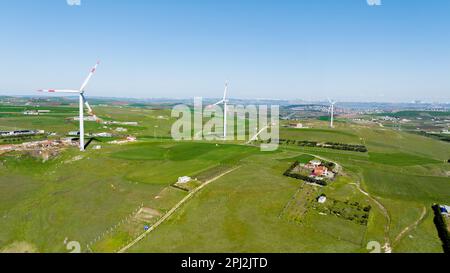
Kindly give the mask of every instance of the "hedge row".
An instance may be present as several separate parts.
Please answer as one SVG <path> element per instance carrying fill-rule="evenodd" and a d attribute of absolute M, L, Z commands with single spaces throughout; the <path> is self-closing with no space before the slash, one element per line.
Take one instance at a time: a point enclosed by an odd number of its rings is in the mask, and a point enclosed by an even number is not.
<path fill-rule="evenodd" d="M 363 145 L 357 145 L 347 144 L 341 143 L 327 142 L 323 144 L 313 141 L 300 141 L 285 139 L 280 139 L 280 143 L 292 144 L 296 144 L 300 146 L 309 147 L 317 147 L 333 149 L 340 150 L 352 151 L 361 152 L 366 152 L 369 150 Z"/>
<path fill-rule="evenodd" d="M 368 151 L 366 147 L 363 145 L 353 145 L 349 144 L 337 143 L 328 142 L 324 144 L 328 146 L 325 146 L 328 148 L 340 150 L 344 150 L 362 152 L 366 152 Z"/>
<path fill-rule="evenodd" d="M 450 236 L 445 221 L 441 212 L 440 209 L 439 205 L 433 205 L 432 209 L 433 209 L 435 215 L 434 220 L 438 233 L 440 239 L 441 239 L 443 246 L 444 253 L 449 254 L 450 252 Z"/>

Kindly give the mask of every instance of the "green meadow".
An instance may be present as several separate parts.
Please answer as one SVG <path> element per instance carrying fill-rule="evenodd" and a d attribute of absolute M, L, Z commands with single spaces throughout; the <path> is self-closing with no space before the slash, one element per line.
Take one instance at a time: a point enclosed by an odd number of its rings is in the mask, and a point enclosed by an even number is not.
<path fill-rule="evenodd" d="M 112 253 L 144 231 L 144 224 L 153 225 L 158 218 L 149 218 L 144 221 L 133 220 L 112 229 L 142 206 L 162 216 L 189 193 L 172 186 L 180 176 L 190 176 L 204 182 L 236 166 L 241 167 L 216 180 L 197 193 L 148 236 L 127 251 L 134 252 L 367 252 L 366 246 L 369 241 L 390 242 L 394 252 L 442 252 L 440 242 L 433 224 L 431 208 L 432 203 L 450 203 L 450 167 L 446 162 L 450 156 L 450 144 L 421 136 L 384 128 L 372 127 L 337 121 L 337 129 L 328 129 L 323 121 L 308 120 L 309 129 L 293 129 L 281 128 L 280 138 L 302 141 L 334 142 L 365 145 L 370 152 L 364 153 L 283 144 L 276 152 L 261 152 L 258 147 L 246 145 L 242 142 L 175 142 L 170 139 L 171 119 L 169 110 L 156 110 L 143 107 L 96 106 L 95 112 L 105 120 L 126 121 L 138 121 L 138 126 L 105 125 L 86 122 L 88 132 L 114 131 L 115 127 L 127 127 L 129 134 L 136 135 L 139 142 L 123 145 L 113 145 L 101 141 L 102 150 L 89 149 L 83 154 L 75 148 L 68 148 L 47 162 L 20 153 L 7 153 L 0 156 L 0 250 L 20 245 L 17 250 L 33 249 L 38 252 L 67 252 L 63 241 L 80 241 L 83 251 L 87 252 L 86 245 L 92 243 L 92 251 Z M 314 207 L 315 198 L 308 202 L 290 202 L 303 193 L 302 181 L 281 175 L 296 159 L 304 164 L 315 157 L 338 163 L 343 169 L 336 181 L 324 188 L 314 187 L 310 193 L 313 198 L 325 194 L 330 200 L 371 205 L 367 226 L 335 215 L 319 213 Z M 33 117 L 21 115 L 22 108 L 0 107 L 0 129 L 41 129 L 62 134 L 77 129 L 77 122 L 64 120 L 75 115 L 71 106 L 52 109 L 52 114 Z M 290 214 L 300 213 L 301 221 L 292 221 L 282 213 L 288 204 L 294 204 Z"/>

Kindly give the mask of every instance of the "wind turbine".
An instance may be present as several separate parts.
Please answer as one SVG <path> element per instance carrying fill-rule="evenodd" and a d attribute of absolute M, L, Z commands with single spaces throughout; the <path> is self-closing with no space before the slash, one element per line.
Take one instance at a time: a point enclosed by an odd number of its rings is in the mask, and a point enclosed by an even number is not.
<path fill-rule="evenodd" d="M 39 92 L 56 93 L 62 93 L 79 94 L 79 123 L 80 147 L 80 151 L 85 151 L 84 130 L 84 105 L 86 105 L 89 114 L 94 116 L 98 120 L 92 109 L 89 104 L 84 95 L 85 89 L 96 70 L 100 62 L 97 62 L 95 66 L 91 70 L 89 74 L 81 86 L 79 90 L 61 89 L 48 89 L 38 90 Z"/>
<path fill-rule="evenodd" d="M 225 88 L 224 92 L 223 99 L 213 105 L 216 105 L 223 104 L 224 108 L 224 123 L 223 128 L 224 126 L 223 132 L 223 136 L 224 140 L 226 140 L 227 134 L 227 105 L 229 101 L 227 98 L 228 84 L 228 82 L 225 83 Z"/>
<path fill-rule="evenodd" d="M 328 98 L 328 100 L 330 104 L 330 113 L 331 117 L 330 126 L 332 128 L 334 128 L 334 110 L 336 102 L 337 101 L 334 101 Z"/>

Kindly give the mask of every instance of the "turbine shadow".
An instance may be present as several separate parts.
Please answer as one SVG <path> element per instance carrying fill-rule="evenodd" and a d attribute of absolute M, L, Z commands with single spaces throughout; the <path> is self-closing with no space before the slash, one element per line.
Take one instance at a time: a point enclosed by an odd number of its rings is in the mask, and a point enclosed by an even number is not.
<path fill-rule="evenodd" d="M 98 141 L 100 141 L 96 138 L 90 138 L 86 143 L 84 147 L 84 149 L 87 149 L 89 145 L 90 145 L 93 140 Z"/>

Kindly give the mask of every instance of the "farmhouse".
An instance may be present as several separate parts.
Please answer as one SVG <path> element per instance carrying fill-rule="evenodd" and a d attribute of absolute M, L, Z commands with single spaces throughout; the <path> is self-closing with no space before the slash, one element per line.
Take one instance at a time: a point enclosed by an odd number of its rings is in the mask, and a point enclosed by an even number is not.
<path fill-rule="evenodd" d="M 302 123 L 290 123 L 289 126 L 291 128 L 295 128 L 300 129 L 305 128 Z"/>
<path fill-rule="evenodd" d="M 110 133 L 104 132 L 100 132 L 102 133 L 93 134 L 93 136 L 97 137 L 101 137 L 110 138 L 114 136 Z"/>
<path fill-rule="evenodd" d="M 23 114 L 24 115 L 39 115 L 39 113 L 37 111 L 33 110 L 26 110 L 28 111 L 24 111 Z"/>
<path fill-rule="evenodd" d="M 328 168 L 324 166 L 319 166 L 315 167 L 312 173 L 315 176 L 327 176 L 328 174 Z"/>

